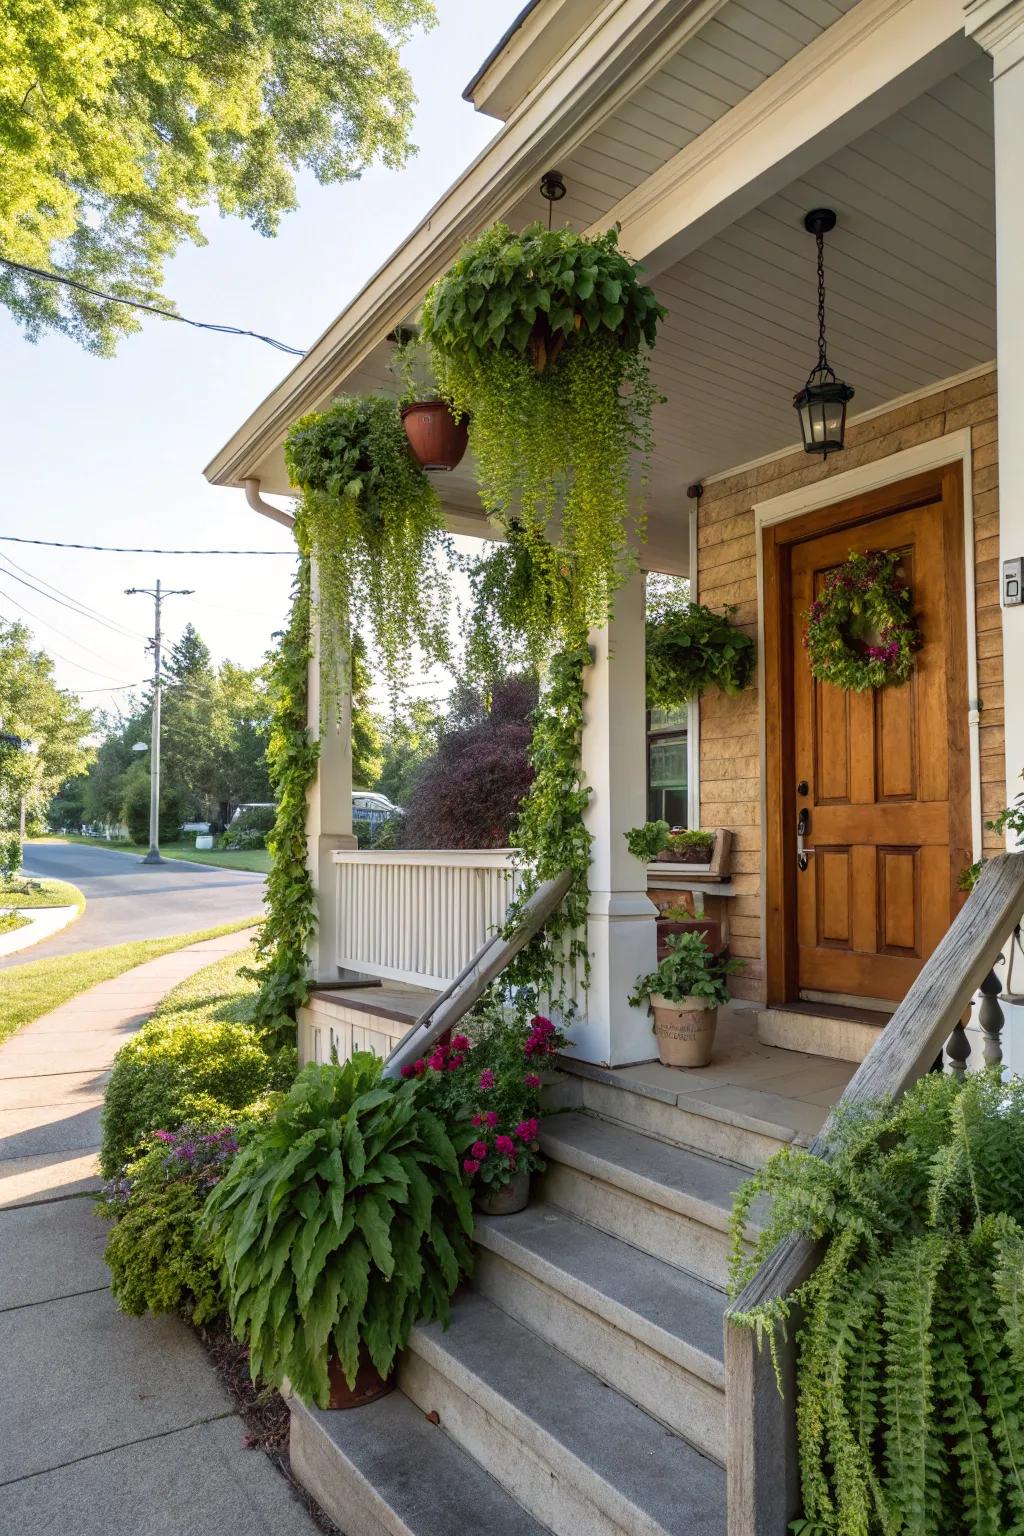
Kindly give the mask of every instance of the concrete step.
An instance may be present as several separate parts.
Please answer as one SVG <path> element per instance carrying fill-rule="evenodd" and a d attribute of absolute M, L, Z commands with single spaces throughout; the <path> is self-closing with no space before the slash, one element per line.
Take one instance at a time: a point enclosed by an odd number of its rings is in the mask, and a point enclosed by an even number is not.
<path fill-rule="evenodd" d="M 549 1169 L 537 1182 L 535 1195 L 628 1244 L 723 1289 L 728 1279 L 728 1223 L 734 1193 L 748 1175 L 748 1170 L 588 1114 L 570 1113 L 553 1116 L 543 1122 L 540 1139 Z"/>
<path fill-rule="evenodd" d="M 290 1460 L 295 1475 L 346 1536 L 452 1536 L 456 1533 L 487 1532 L 489 1536 L 545 1536 L 551 1529 L 536 1520 L 441 1428 L 430 1423 L 408 1398 L 397 1392 L 375 1403 L 352 1411 L 320 1411 L 291 1400 Z"/>
<path fill-rule="evenodd" d="M 400 1371 L 400 1387 L 421 1410 L 438 1412 L 442 1426 L 534 1516 L 562 1536 L 725 1536 L 725 1474 L 720 1466 L 480 1295 L 471 1292 L 457 1299 L 448 1333 L 435 1324 L 415 1328 Z M 485 1529 L 481 1522 L 465 1529 Z"/>
<path fill-rule="evenodd" d="M 518 1321 L 662 1421 L 713 1459 L 722 1457 L 724 1441 L 723 1293 L 708 1283 L 591 1226 L 563 1210 L 539 1202 L 512 1217 L 477 1217 L 476 1236 L 479 1249 L 473 1286 Z"/>
<path fill-rule="evenodd" d="M 825 1118 L 826 1110 L 779 1095 L 747 1084 L 724 1083 L 712 1087 L 714 1068 L 686 1073 L 669 1069 L 608 1069 L 585 1063 L 566 1064 L 563 1057 L 559 1068 L 579 1078 L 581 1107 L 608 1119 L 681 1146 L 752 1169 L 759 1167 L 784 1144 L 808 1145 Z M 666 1087 L 666 1073 L 674 1080 Z"/>
<path fill-rule="evenodd" d="M 876 1010 L 836 1004 L 798 1002 L 759 1010 L 757 1017 L 757 1033 L 760 1043 L 785 1050 L 813 1054 L 847 1062 L 860 1063 L 879 1038 L 890 1014 Z"/>

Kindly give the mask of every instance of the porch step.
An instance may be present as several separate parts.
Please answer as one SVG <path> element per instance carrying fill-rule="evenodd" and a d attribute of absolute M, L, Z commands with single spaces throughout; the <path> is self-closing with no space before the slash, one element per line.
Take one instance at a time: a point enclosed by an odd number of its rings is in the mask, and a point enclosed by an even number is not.
<path fill-rule="evenodd" d="M 842 1061 L 861 1063 L 879 1037 L 890 1015 L 876 1010 L 815 1002 L 793 1004 L 763 1009 L 758 1012 L 757 1035 L 762 1044 L 790 1051 L 808 1052 Z"/>
<path fill-rule="evenodd" d="M 720 1466 L 479 1294 L 469 1293 L 457 1301 L 448 1333 L 435 1324 L 415 1328 L 400 1373 L 401 1390 L 424 1412 L 437 1411 L 443 1427 L 535 1517 L 563 1536 L 725 1536 L 725 1474 Z M 477 1521 L 465 1529 L 485 1528 Z"/>
<path fill-rule="evenodd" d="M 549 1167 L 538 1183 L 537 1192 L 543 1199 L 634 1248 L 686 1271 L 711 1285 L 724 1289 L 728 1276 L 728 1225 L 733 1195 L 750 1170 L 705 1155 L 588 1114 L 570 1113 L 553 1116 L 542 1123 L 540 1140 Z"/>
<path fill-rule="evenodd" d="M 346 1536 L 451 1536 L 457 1532 L 487 1531 L 490 1536 L 549 1536 L 550 1528 L 538 1522 L 441 1428 L 432 1425 L 408 1399 L 397 1392 L 375 1403 L 349 1412 L 324 1412 L 291 1400 L 290 1460 L 294 1474 Z"/>
<path fill-rule="evenodd" d="M 703 1280 L 647 1254 L 553 1206 L 538 1203 L 511 1217 L 477 1219 L 476 1237 L 479 1248 L 474 1287 L 519 1322 L 663 1422 L 709 1456 L 720 1458 L 724 1442 L 723 1293 Z"/>

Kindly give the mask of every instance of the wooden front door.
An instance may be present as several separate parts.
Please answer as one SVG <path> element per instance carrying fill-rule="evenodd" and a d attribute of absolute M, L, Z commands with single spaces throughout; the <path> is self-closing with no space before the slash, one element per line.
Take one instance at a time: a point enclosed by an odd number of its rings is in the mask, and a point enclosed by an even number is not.
<path fill-rule="evenodd" d="M 766 699 L 768 708 L 768 982 L 771 1001 L 789 1001 L 806 994 L 899 1001 L 945 931 L 960 902 L 956 877 L 969 860 L 970 826 L 967 724 L 965 587 L 960 466 L 940 470 L 765 530 Z M 829 572 L 855 551 L 898 550 L 924 640 L 908 683 L 863 694 L 845 691 L 812 679 L 803 642 L 806 612 Z M 803 812 L 805 860 L 797 859 L 797 827 Z"/>

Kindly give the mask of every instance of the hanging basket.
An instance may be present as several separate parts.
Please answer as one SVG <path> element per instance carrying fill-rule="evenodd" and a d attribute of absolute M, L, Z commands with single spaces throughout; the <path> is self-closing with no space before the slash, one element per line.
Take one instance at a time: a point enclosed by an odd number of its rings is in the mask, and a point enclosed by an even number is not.
<path fill-rule="evenodd" d="M 893 551 L 869 550 L 862 554 L 851 553 L 848 559 L 827 576 L 821 591 L 807 612 L 804 639 L 812 677 L 847 691 L 863 692 L 908 681 L 916 652 L 921 648 L 922 635 L 912 611 L 912 593 L 899 570 L 900 556 Z"/>
<path fill-rule="evenodd" d="M 412 403 L 402 408 L 401 415 L 404 428 L 413 455 L 425 471 L 453 471 L 463 458 L 468 444 L 468 416 L 464 415 L 458 420 L 453 417 L 446 403 L 440 399 Z"/>

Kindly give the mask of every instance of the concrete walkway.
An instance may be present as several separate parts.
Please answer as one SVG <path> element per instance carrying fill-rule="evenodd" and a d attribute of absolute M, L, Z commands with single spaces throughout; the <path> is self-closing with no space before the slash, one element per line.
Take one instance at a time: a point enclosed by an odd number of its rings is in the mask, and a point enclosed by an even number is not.
<path fill-rule="evenodd" d="M 114 1305 L 102 1256 L 106 1230 L 87 1194 L 100 1186 L 96 1166 L 102 1093 L 114 1052 L 172 987 L 195 971 L 244 946 L 250 935 L 239 932 L 167 955 L 95 987 L 26 1027 L 0 1050 L 0 1531 L 62 1536 L 315 1536 L 316 1526 L 264 1454 L 243 1448 L 245 1428 L 193 1332 L 177 1318 L 127 1318 Z"/>

